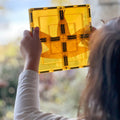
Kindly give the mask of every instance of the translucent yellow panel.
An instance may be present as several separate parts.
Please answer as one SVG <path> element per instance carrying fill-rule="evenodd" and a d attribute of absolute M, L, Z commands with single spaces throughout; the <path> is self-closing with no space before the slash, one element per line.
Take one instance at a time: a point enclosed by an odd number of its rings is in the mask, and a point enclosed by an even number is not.
<path fill-rule="evenodd" d="M 35 27 L 39 27 L 40 28 L 40 32 L 39 34 L 43 49 L 39 66 L 39 73 L 52 72 L 56 71 L 73 69 L 88 66 L 88 60 L 89 52 L 88 45 L 89 39 L 89 35 L 91 31 L 91 21 L 90 6 L 88 5 L 76 5 L 74 6 L 65 6 L 42 8 L 33 8 L 29 9 L 30 24 L 31 30 L 32 32 Z"/>

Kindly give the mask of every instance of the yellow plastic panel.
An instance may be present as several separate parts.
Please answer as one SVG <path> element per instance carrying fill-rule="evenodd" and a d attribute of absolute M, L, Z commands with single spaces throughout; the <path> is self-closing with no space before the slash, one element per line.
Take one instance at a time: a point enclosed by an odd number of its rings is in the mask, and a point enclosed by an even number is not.
<path fill-rule="evenodd" d="M 88 61 L 89 51 L 88 47 L 89 35 L 91 31 L 91 21 L 90 6 L 88 5 L 77 5 L 75 6 L 68 6 L 41 8 L 33 8 L 29 9 L 30 23 L 31 30 L 32 32 L 35 27 L 40 27 L 40 32 L 39 34 L 43 49 L 39 66 L 39 73 L 51 72 L 63 70 L 66 70 L 88 66 Z"/>

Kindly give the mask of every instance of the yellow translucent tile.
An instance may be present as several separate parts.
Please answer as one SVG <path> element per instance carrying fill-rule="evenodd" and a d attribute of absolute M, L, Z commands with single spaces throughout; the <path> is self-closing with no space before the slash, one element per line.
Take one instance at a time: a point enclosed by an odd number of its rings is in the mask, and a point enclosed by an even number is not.
<path fill-rule="evenodd" d="M 42 45 L 43 49 L 39 66 L 39 73 L 52 72 L 57 71 L 66 70 L 84 67 L 89 65 L 88 61 L 89 53 L 88 45 L 89 39 L 89 35 L 91 31 L 91 21 L 90 6 L 88 5 L 78 5 L 74 6 L 61 6 L 57 7 L 39 8 L 33 8 L 29 9 L 29 11 L 30 27 L 32 32 L 35 27 L 39 27 L 40 31 L 39 36 L 42 43 Z"/>

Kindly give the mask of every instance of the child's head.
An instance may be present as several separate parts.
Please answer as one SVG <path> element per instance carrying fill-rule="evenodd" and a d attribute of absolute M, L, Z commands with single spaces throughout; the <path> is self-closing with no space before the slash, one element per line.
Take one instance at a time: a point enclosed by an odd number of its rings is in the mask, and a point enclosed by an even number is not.
<path fill-rule="evenodd" d="M 88 83 L 84 93 L 83 94 L 83 100 L 85 111 L 86 116 L 88 116 L 88 120 L 116 120 L 120 119 L 120 18 L 115 18 L 108 22 L 101 28 L 98 30 L 97 30 L 92 34 L 90 42 L 90 54 L 89 61 L 90 65 L 89 72 L 87 77 L 87 81 Z"/>

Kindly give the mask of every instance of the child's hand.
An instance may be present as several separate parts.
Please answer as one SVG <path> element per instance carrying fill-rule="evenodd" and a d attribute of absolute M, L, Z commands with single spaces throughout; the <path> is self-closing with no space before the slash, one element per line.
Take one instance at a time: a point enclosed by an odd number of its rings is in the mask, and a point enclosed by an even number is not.
<path fill-rule="evenodd" d="M 39 62 L 41 53 L 42 52 L 42 48 L 41 43 L 39 39 L 39 29 L 37 26 L 34 30 L 33 34 L 32 35 L 29 31 L 25 30 L 24 33 L 24 37 L 21 41 L 20 51 L 21 51 L 23 58 L 24 56 L 25 61 L 25 65 L 24 69 L 28 69 L 36 71 L 38 71 Z"/>

